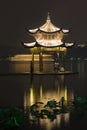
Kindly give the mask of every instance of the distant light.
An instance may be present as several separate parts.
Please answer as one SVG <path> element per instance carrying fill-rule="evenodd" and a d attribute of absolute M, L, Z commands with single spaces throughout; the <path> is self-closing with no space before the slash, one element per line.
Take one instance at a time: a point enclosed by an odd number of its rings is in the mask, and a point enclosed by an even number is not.
<path fill-rule="evenodd" d="M 81 47 L 82 47 L 82 48 L 87 46 L 87 44 L 79 44 L 76 46 Z"/>

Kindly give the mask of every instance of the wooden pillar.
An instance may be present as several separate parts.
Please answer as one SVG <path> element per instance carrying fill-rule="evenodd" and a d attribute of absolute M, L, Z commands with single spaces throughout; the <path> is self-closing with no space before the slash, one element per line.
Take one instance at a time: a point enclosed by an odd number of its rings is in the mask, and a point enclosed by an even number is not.
<path fill-rule="evenodd" d="M 39 71 L 42 72 L 43 70 L 43 55 L 41 51 L 39 54 Z"/>
<path fill-rule="evenodd" d="M 59 48 L 59 52 L 57 53 L 59 53 L 58 60 L 60 66 L 60 46 Z"/>
<path fill-rule="evenodd" d="M 34 52 L 32 52 L 32 59 L 30 69 L 31 73 L 34 72 Z"/>

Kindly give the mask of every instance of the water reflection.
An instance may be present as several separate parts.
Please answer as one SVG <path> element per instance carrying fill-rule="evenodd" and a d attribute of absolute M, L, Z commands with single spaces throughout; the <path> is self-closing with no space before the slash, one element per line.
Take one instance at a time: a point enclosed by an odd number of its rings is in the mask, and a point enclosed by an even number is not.
<path fill-rule="evenodd" d="M 40 125 L 46 130 L 50 130 L 56 127 L 59 128 L 60 128 L 62 127 L 62 123 L 65 124 L 66 127 L 69 123 L 70 115 L 70 113 L 66 113 L 64 114 L 57 115 L 57 118 L 52 122 L 48 119 L 40 119 Z"/>
<path fill-rule="evenodd" d="M 84 80 L 86 77 L 86 73 L 85 73 L 87 70 L 86 63 L 84 62 L 87 62 L 87 61 L 82 61 L 84 60 L 80 61 L 77 63 L 77 67 L 79 74 L 79 81 L 80 79 Z"/>
<path fill-rule="evenodd" d="M 67 85 L 66 87 L 64 75 L 59 75 L 61 76 L 55 76 L 51 78 L 51 76 L 46 77 L 42 76 L 43 77 L 39 76 L 38 76 L 37 80 L 38 84 L 36 84 L 36 78 L 34 81 L 34 77 L 32 78 L 31 79 L 31 86 L 25 91 L 24 96 L 24 106 L 26 113 L 27 111 L 27 107 L 32 105 L 36 102 L 41 101 L 39 102 L 44 102 L 45 105 L 47 102 L 48 101 L 54 99 L 57 101 L 60 101 L 61 97 L 64 97 L 67 103 L 68 100 L 72 100 L 74 99 L 74 95 L 73 91 L 68 90 Z M 40 119 L 36 122 L 39 123 L 44 129 L 49 130 L 50 130 L 56 126 L 57 127 L 61 127 L 62 123 L 65 123 L 66 126 L 69 122 L 70 114 L 71 113 L 64 113 L 66 114 L 61 114 L 57 115 L 57 117 L 52 123 L 49 119 L 45 118 L 47 119 Z M 47 82 L 45 84 L 45 80 L 48 80 L 51 86 L 50 88 L 49 84 L 46 84 Z M 29 113 L 29 119 L 33 120 L 33 118 Z"/>
<path fill-rule="evenodd" d="M 1 86 L 0 93 L 0 105 L 3 106 L 7 107 L 8 106 L 23 106 L 24 104 L 25 111 L 29 118 L 29 119 L 33 119 L 33 117 L 29 114 L 27 110 L 27 106 L 29 106 L 36 102 L 37 101 L 41 101 L 45 103 L 47 103 L 48 100 L 54 99 L 58 101 L 60 100 L 62 96 L 64 97 L 66 101 L 74 99 L 74 95 L 78 95 L 80 96 L 87 97 L 87 60 L 85 61 L 77 61 L 79 62 L 73 61 L 72 64 L 72 69 L 79 72 L 79 74 L 77 75 L 59 75 L 61 76 L 53 75 L 34 75 L 34 76 L 30 78 L 30 75 L 10 75 L 0 76 L 0 82 Z M 60 127 L 67 126 L 66 129 L 70 126 L 71 126 L 71 122 L 76 125 L 74 125 L 75 128 L 78 127 L 83 129 L 84 124 L 86 124 L 87 119 L 84 120 L 82 119 L 79 124 L 78 126 L 77 124 L 79 121 L 75 119 L 72 120 L 72 115 L 69 114 L 71 113 L 68 113 L 64 114 L 59 114 L 56 119 L 52 122 L 48 119 L 38 119 L 36 123 L 37 124 L 41 127 L 46 130 L 57 129 L 63 129 Z M 4 62 L 2 63 L 0 63 L 0 71 L 1 75 L 3 73 L 13 72 L 15 73 L 24 72 L 28 72 L 29 70 L 29 63 L 25 62 L 26 63 L 14 62 L 10 63 Z M 66 64 L 66 70 L 70 70 L 70 62 Z M 70 125 L 68 125 L 69 123 L 70 121 Z"/>
<path fill-rule="evenodd" d="M 34 80 L 34 76 L 31 80 L 31 86 L 29 86 L 28 90 L 27 88 L 24 94 L 24 106 L 29 106 L 33 104 L 37 101 L 40 101 L 45 103 L 49 100 L 50 100 L 54 99 L 58 101 L 62 98 L 60 97 L 65 97 L 63 98 L 67 101 L 68 100 L 72 100 L 74 99 L 74 95 L 73 91 L 67 89 L 67 87 L 65 83 L 65 80 L 64 75 L 59 75 L 61 76 L 55 76 L 53 77 L 52 75 L 52 79 L 49 78 L 51 78 L 50 76 L 46 77 L 50 84 L 50 87 L 49 84 L 45 84 L 48 82 L 45 83 L 45 79 L 44 76 L 40 77 L 42 76 L 38 76 L 37 82 L 40 82 L 37 84 L 35 84 Z"/>

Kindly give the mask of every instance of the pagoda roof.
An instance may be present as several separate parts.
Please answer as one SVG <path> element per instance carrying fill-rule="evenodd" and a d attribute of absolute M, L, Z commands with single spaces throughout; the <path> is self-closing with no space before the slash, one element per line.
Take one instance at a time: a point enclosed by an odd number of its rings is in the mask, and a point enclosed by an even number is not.
<path fill-rule="evenodd" d="M 66 33 L 70 31 L 68 30 L 59 28 L 54 25 L 51 21 L 51 19 L 49 13 L 48 14 L 45 24 L 44 23 L 41 27 L 33 29 L 31 29 L 27 30 L 31 33 L 36 33 L 37 31 L 41 31 L 47 33 L 52 33 L 62 31 L 64 33 Z"/>
<path fill-rule="evenodd" d="M 53 46 L 51 46 L 44 44 L 40 45 L 40 44 L 36 42 L 33 42 L 29 43 L 23 43 L 24 46 L 29 48 L 38 47 L 42 47 L 40 46 L 48 48 L 59 47 L 63 47 L 70 48 L 76 44 L 74 43 L 70 43 L 72 42 L 68 43 L 63 43 L 65 44 L 60 43 L 60 45 L 55 44 L 55 46 L 51 45 Z"/>
<path fill-rule="evenodd" d="M 63 40 L 65 39 L 63 39 L 65 35 L 65 34 L 69 32 L 69 30 L 62 29 L 55 26 L 51 21 L 49 13 L 48 14 L 45 24 L 44 24 L 40 27 L 35 29 L 29 30 L 28 31 L 34 38 L 35 42 L 25 43 L 22 44 L 26 47 L 32 48 L 35 47 L 46 47 L 48 48 L 59 47 L 61 47 L 59 46 L 68 48 L 74 46 L 74 43 L 71 42 L 69 43 L 66 42 L 66 44 Z"/>

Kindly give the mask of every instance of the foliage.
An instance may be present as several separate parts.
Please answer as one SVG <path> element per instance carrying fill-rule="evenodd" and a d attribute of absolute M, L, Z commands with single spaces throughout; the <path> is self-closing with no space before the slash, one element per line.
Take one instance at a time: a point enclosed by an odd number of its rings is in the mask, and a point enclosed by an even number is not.
<path fill-rule="evenodd" d="M 34 118 L 36 119 L 40 118 L 43 119 L 47 118 L 51 120 L 52 122 L 55 119 L 58 114 L 70 112 L 69 106 L 66 103 L 64 98 L 63 96 L 59 102 L 58 103 L 55 99 L 47 101 L 47 103 L 45 104 L 42 102 L 37 102 L 29 107 L 28 111 L 32 116 L 34 120 Z M 21 127 L 24 123 L 25 125 L 25 120 L 26 120 L 25 118 L 24 109 L 16 108 L 16 107 L 14 108 L 1 108 L 0 111 L 0 129 L 6 129 L 4 128 L 13 129 L 19 129 L 19 127 Z M 86 114 L 87 114 L 87 98 L 82 97 L 78 96 L 76 97 L 75 98 L 73 102 L 72 100 L 73 108 L 72 106 L 73 112 L 76 114 L 74 115 L 78 115 L 82 116 Z"/>
<path fill-rule="evenodd" d="M 76 114 L 83 115 L 87 113 L 87 98 L 82 97 L 78 96 L 76 96 L 74 102 L 73 103 L 74 107 L 74 111 Z"/>
<path fill-rule="evenodd" d="M 18 127 L 19 127 L 23 124 L 24 120 L 24 114 L 22 109 L 16 108 L 11 109 L 4 108 L 0 109 L 0 128 L 3 128 L 1 127 L 6 128 L 13 127 L 11 128 Z"/>
<path fill-rule="evenodd" d="M 47 118 L 51 120 L 52 122 L 55 118 L 56 120 L 56 115 L 61 114 L 59 113 L 64 113 L 68 112 L 68 109 L 64 102 L 65 102 L 64 98 L 63 96 L 59 102 L 57 102 L 57 101 L 53 99 L 54 100 L 50 100 L 46 103 L 48 104 L 41 103 L 42 104 L 44 104 L 42 108 L 41 106 L 40 108 L 40 102 L 38 106 L 38 103 L 36 103 L 31 106 L 30 107 L 30 112 L 33 117 L 40 118 Z"/>

